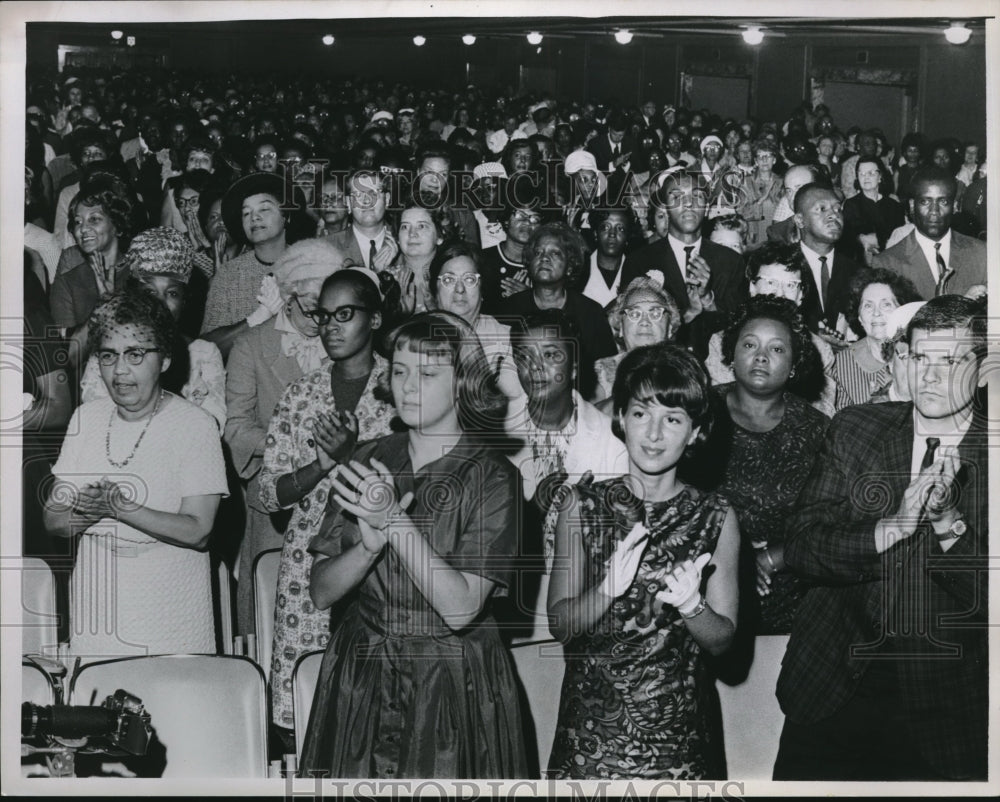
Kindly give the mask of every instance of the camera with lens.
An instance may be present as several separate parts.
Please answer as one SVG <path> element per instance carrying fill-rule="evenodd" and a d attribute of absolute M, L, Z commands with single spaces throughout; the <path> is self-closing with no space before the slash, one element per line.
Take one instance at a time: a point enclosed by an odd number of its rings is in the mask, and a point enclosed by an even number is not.
<path fill-rule="evenodd" d="M 109 754 L 145 755 L 152 735 L 151 719 L 139 698 L 119 689 L 100 706 L 81 706 L 59 705 L 41 706 L 26 702 L 22 704 L 21 725 L 22 740 L 42 740 L 47 743 L 53 742 L 69 749 L 79 749 L 86 747 L 87 752 L 103 752 Z"/>

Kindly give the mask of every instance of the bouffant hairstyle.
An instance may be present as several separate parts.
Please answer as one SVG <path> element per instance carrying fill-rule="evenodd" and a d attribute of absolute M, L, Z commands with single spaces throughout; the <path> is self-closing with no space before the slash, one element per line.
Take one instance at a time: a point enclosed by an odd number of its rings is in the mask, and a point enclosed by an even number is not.
<path fill-rule="evenodd" d="M 612 429 L 615 435 L 624 441 L 623 417 L 630 402 L 635 401 L 646 404 L 655 403 L 663 406 L 683 409 L 691 418 L 693 426 L 699 429 L 696 446 L 703 442 L 711 432 L 712 418 L 710 403 L 710 379 L 702 364 L 695 355 L 680 346 L 669 344 L 660 344 L 639 347 L 628 353 L 618 367 L 612 392 L 613 408 Z"/>
<path fill-rule="evenodd" d="M 798 274 L 802 283 L 802 305 L 806 304 L 810 297 L 813 285 L 810 270 L 804 254 L 798 244 L 789 244 L 769 241 L 760 247 L 752 250 L 748 253 L 745 273 L 748 283 L 752 283 L 759 277 L 760 271 L 764 266 L 778 264 L 790 272 Z"/>
<path fill-rule="evenodd" d="M 456 315 L 439 310 L 414 315 L 395 328 L 387 337 L 390 356 L 397 351 L 407 350 L 437 357 L 451 364 L 455 370 L 455 382 L 457 415 L 462 429 L 467 433 L 484 434 L 501 432 L 507 406 L 507 398 L 500 390 L 475 330 L 464 320 Z"/>

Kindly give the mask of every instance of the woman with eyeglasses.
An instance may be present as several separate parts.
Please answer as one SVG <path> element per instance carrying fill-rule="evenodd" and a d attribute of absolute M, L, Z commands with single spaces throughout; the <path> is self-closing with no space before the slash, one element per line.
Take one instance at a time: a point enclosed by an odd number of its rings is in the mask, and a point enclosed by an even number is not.
<path fill-rule="evenodd" d="M 544 196 L 524 172 L 518 177 L 513 176 L 499 184 L 501 209 L 497 216 L 506 238 L 494 247 L 482 249 L 482 271 L 484 278 L 484 307 L 487 312 L 496 315 L 501 309 L 503 300 L 531 286 L 528 276 L 526 246 L 532 234 L 544 221 L 543 205 Z"/>
<path fill-rule="evenodd" d="M 213 343 L 188 336 L 178 325 L 189 302 L 189 281 L 194 272 L 194 250 L 186 236 L 171 228 L 155 227 L 137 234 L 121 262 L 128 273 L 126 289 L 149 294 L 161 301 L 167 308 L 177 328 L 174 351 L 170 354 L 170 367 L 163 372 L 160 383 L 164 389 L 180 395 L 213 416 L 221 432 L 226 423 L 225 370 L 221 354 Z M 80 382 L 82 403 L 107 397 L 108 393 L 102 378 L 97 356 L 91 353 Z"/>
<path fill-rule="evenodd" d="M 88 334 L 108 396 L 83 404 L 75 411 L 53 473 L 56 479 L 46 504 L 45 525 L 53 535 L 71 538 L 81 534 L 72 578 L 70 608 L 70 650 L 75 655 L 105 658 L 165 653 L 212 653 L 216 652 L 208 542 L 221 496 L 228 494 L 221 443 L 215 421 L 200 408 L 162 387 L 162 376 L 170 367 L 177 334 L 168 306 L 148 293 L 124 292 L 99 305 L 90 319 Z"/>
<path fill-rule="evenodd" d="M 308 545 L 312 574 L 302 586 L 317 609 L 339 611 L 323 660 L 308 722 L 295 722 L 306 734 L 300 765 L 304 776 L 316 772 L 343 778 L 514 778 L 527 776 L 527 759 L 513 663 L 493 614 L 494 598 L 513 588 L 513 560 L 517 547 L 517 508 L 519 496 L 516 470 L 486 444 L 484 436 L 502 418 L 506 400 L 494 381 L 475 332 L 463 319 L 441 310 L 411 317 L 390 335 L 390 390 L 404 430 L 359 446 L 350 462 L 341 461 L 333 478 L 323 526 Z M 323 305 L 348 302 L 323 295 Z"/>
<path fill-rule="evenodd" d="M 858 271 L 852 279 L 847 312 L 847 320 L 859 338 L 837 354 L 834 368 L 838 383 L 836 406 L 838 411 L 849 405 L 865 403 L 880 395 L 892 380 L 889 364 L 884 355 L 882 345 L 896 333 L 888 330 L 889 315 L 902 305 L 922 300 L 911 281 L 891 270 L 879 268 Z"/>
<path fill-rule="evenodd" d="M 805 258 L 798 245 L 770 242 L 749 252 L 747 261 L 746 274 L 751 298 L 762 295 L 776 296 L 792 301 L 799 310 L 812 303 L 813 286 Z M 815 333 L 811 338 L 822 367 L 822 371 L 800 375 L 792 380 L 790 389 L 828 417 L 833 417 L 838 388 L 834 367 L 834 355 L 831 346 Z M 735 378 L 731 367 L 722 356 L 723 332 L 716 332 L 710 339 L 705 365 L 714 385 L 729 384 Z"/>
<path fill-rule="evenodd" d="M 267 509 L 260 497 L 261 470 L 269 424 L 276 405 L 289 384 L 323 367 L 328 361 L 315 321 L 306 314 L 316 309 L 323 281 L 344 265 L 344 253 L 325 239 L 302 240 L 288 247 L 273 267 L 282 304 L 275 317 L 237 337 L 230 353 L 226 381 L 226 395 L 229 414 L 225 426 L 225 439 L 230 449 L 236 471 L 245 484 L 246 497 L 245 526 L 240 552 L 239 585 L 237 598 L 238 628 L 240 633 L 254 633 L 251 572 L 254 559 L 263 550 L 281 547 L 288 514 Z"/>
<path fill-rule="evenodd" d="M 593 397 L 595 401 L 610 399 L 618 366 L 624 357 L 636 347 L 673 341 L 682 321 L 681 314 L 671 294 L 663 288 L 662 282 L 649 276 L 641 276 L 634 279 L 617 298 L 608 316 L 609 323 L 619 349 L 617 354 L 597 360 L 594 366 L 598 383 Z"/>
<path fill-rule="evenodd" d="M 489 364 L 504 394 L 509 398 L 516 398 L 522 395 L 513 362 L 510 346 L 510 328 L 500 323 L 490 315 L 481 312 L 485 291 L 480 252 L 463 240 L 452 240 L 439 247 L 429 267 L 430 291 L 436 307 L 461 317 L 473 327 L 482 345 Z"/>
<path fill-rule="evenodd" d="M 325 354 L 324 364 L 289 383 L 275 406 L 268 425 L 259 478 L 259 506 L 268 513 L 291 510 L 283 542 L 277 589 L 277 606 L 271 664 L 272 720 L 293 749 L 292 727 L 304 728 L 305 721 L 293 722 L 291 675 L 298 656 L 327 646 L 331 620 L 329 609 L 318 609 L 310 599 L 308 545 L 319 529 L 331 490 L 335 466 L 347 464 L 357 444 L 388 434 L 393 411 L 377 388 L 387 381 L 387 361 L 375 351 L 375 339 L 382 324 L 382 299 L 377 275 L 364 268 L 343 268 L 328 276 L 314 296 L 302 303 Z"/>

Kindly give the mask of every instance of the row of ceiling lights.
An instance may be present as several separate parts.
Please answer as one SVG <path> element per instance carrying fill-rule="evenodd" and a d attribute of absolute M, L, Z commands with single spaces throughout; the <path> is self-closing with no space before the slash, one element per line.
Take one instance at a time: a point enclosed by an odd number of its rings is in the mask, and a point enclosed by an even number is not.
<path fill-rule="evenodd" d="M 947 41 L 953 44 L 963 44 L 968 41 L 971 36 L 971 31 L 964 22 L 956 21 L 943 31 Z M 753 25 L 744 28 L 741 32 L 741 36 L 747 44 L 755 46 L 761 44 L 765 36 L 764 30 L 761 26 Z M 619 29 L 613 33 L 615 39 L 619 44 L 626 45 L 632 41 L 634 35 L 629 29 Z M 531 31 L 525 35 L 528 43 L 534 46 L 540 45 L 544 39 L 543 34 L 537 31 Z M 462 36 L 462 40 L 465 45 L 472 46 L 476 41 L 477 37 L 473 34 L 467 33 Z M 116 43 L 122 40 L 124 33 L 120 30 L 111 30 L 110 35 Z M 327 34 L 322 37 L 322 43 L 327 46 L 335 44 L 335 37 L 331 34 Z M 423 35 L 415 35 L 412 40 L 415 46 L 423 46 L 427 40 Z M 128 36 L 126 41 L 129 46 L 135 46 L 135 36 Z"/>
<path fill-rule="evenodd" d="M 972 33 L 964 22 L 956 21 L 943 31 L 947 41 L 953 44 L 963 44 L 968 41 Z M 755 46 L 761 44 L 766 35 L 762 26 L 752 25 L 744 28 L 741 32 L 741 36 L 747 44 Z M 626 45 L 632 41 L 634 34 L 628 29 L 619 29 L 613 33 L 615 39 L 619 44 Z M 528 43 L 534 46 L 540 45 L 544 38 L 543 33 L 536 31 L 531 31 L 525 35 Z M 476 41 L 477 37 L 473 34 L 467 33 L 462 36 L 462 40 L 465 45 L 472 46 Z M 414 44 L 419 47 L 424 45 L 428 39 L 421 35 L 415 35 L 412 40 Z M 334 44 L 335 38 L 331 33 L 322 37 L 323 44 L 329 46 Z"/>

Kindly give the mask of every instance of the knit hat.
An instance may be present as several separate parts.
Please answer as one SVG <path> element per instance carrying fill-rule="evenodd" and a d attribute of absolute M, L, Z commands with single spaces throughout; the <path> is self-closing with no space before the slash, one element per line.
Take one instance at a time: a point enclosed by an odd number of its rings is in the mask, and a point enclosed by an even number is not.
<path fill-rule="evenodd" d="M 283 298 L 289 296 L 296 282 L 309 279 L 324 280 L 330 275 L 342 268 L 347 255 L 327 238 L 310 238 L 295 243 L 287 247 L 274 266 L 274 275 Z"/>
<path fill-rule="evenodd" d="M 194 262 L 195 251 L 188 237 L 175 229 L 167 227 L 154 227 L 141 232 L 134 237 L 122 261 L 132 276 L 140 278 L 151 276 L 171 276 L 186 284 L 190 278 Z"/>

